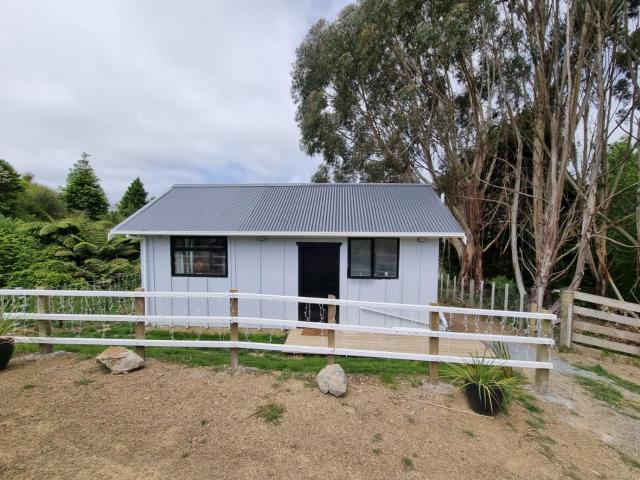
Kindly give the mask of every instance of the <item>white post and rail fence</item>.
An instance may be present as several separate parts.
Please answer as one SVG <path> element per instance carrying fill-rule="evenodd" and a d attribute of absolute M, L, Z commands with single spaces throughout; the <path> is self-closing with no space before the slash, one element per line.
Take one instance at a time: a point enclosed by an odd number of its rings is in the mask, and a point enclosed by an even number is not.
<path fill-rule="evenodd" d="M 576 291 L 564 290 L 561 297 L 560 338 L 560 347 L 571 348 L 574 343 L 631 355 L 640 356 L 640 304 L 632 303 Z"/>
<path fill-rule="evenodd" d="M 277 351 L 285 353 L 323 355 L 330 364 L 339 356 L 379 358 L 428 362 L 430 379 L 437 382 L 439 363 L 479 364 L 531 369 L 535 369 L 536 389 L 546 391 L 548 387 L 549 372 L 553 367 L 549 357 L 549 350 L 554 344 L 551 332 L 555 315 L 541 311 L 521 312 L 435 305 L 419 305 L 347 300 L 332 298 L 319 298 L 243 293 L 233 289 L 228 292 L 181 292 L 115 291 L 53 290 L 6 290 L 0 290 L 0 299 L 15 297 L 26 298 L 35 296 L 37 309 L 18 311 L 5 311 L 4 315 L 17 321 L 34 322 L 39 326 L 37 336 L 15 336 L 15 342 L 38 344 L 42 353 L 50 352 L 53 345 L 96 345 L 133 347 L 143 357 L 146 347 L 214 348 L 229 349 L 231 368 L 239 367 L 239 350 Z M 416 321 L 417 327 L 387 327 L 341 323 L 336 322 L 336 307 L 343 309 L 398 309 L 426 314 L 425 322 Z M 327 310 L 327 323 L 241 315 L 242 302 L 249 300 L 263 302 L 278 302 L 300 304 L 318 304 Z M 193 299 L 226 299 L 229 303 L 229 315 L 148 315 L 145 310 L 145 303 L 150 299 L 188 300 Z M 72 336 L 53 336 L 51 325 L 55 321 L 76 322 L 129 322 L 135 326 L 132 338 L 104 338 Z M 326 332 L 327 344 L 322 346 L 257 342 L 239 339 L 239 328 L 258 330 L 264 328 L 285 330 L 302 329 L 320 330 Z M 131 299 L 133 314 L 52 312 L 49 308 L 50 300 L 57 297 L 72 298 L 110 298 Z M 455 355 L 442 353 L 443 342 L 451 341 L 490 344 L 494 342 L 523 345 L 532 358 L 499 358 L 494 355 L 478 356 L 471 354 Z M 229 340 L 201 340 L 145 339 L 145 330 L 150 327 L 221 327 L 230 329 Z M 336 345 L 336 336 L 339 332 L 383 335 L 389 337 L 388 350 L 359 349 Z M 392 338 L 399 336 L 422 337 L 428 346 L 428 353 L 415 353 L 404 351 L 394 351 Z M 464 325 L 484 325 L 475 332 L 443 330 L 441 319 L 447 319 L 450 326 L 455 319 L 464 319 Z M 507 315 L 514 320 L 506 330 L 504 319 Z"/>

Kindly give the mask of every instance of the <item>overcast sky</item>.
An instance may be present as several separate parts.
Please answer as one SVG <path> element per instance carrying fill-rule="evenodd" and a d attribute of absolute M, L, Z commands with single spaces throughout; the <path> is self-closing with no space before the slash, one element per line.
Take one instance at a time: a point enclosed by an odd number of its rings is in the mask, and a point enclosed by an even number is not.
<path fill-rule="evenodd" d="M 0 156 L 21 172 L 32 172 L 38 181 L 56 187 L 64 183 L 69 167 L 86 151 L 112 203 L 117 201 L 130 181 L 139 175 L 152 195 L 157 195 L 174 183 L 291 182 L 307 181 L 319 162 L 302 154 L 299 147 L 299 132 L 294 120 L 295 110 L 290 93 L 290 76 L 295 50 L 311 25 L 321 18 L 333 19 L 348 0 L 265 1 L 55 0 L 46 1 L 18 0 L 0 2 L 0 56 L 3 68 L 0 77 Z"/>

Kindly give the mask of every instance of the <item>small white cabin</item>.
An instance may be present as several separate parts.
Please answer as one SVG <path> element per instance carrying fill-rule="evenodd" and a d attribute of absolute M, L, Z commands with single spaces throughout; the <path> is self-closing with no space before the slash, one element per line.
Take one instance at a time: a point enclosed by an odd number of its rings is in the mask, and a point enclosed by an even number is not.
<path fill-rule="evenodd" d="M 115 227 L 110 234 L 140 237 L 142 285 L 145 290 L 163 292 L 225 292 L 234 287 L 241 292 L 325 298 L 330 294 L 342 299 L 396 303 L 425 304 L 437 301 L 439 244 L 441 238 L 464 238 L 463 230 L 429 184 L 252 184 L 246 185 L 176 185 Z M 151 315 L 228 315 L 228 302 L 211 299 L 148 299 L 146 311 Z M 324 321 L 325 313 L 318 305 L 274 304 L 242 301 L 240 315 L 293 320 Z M 338 313 L 339 323 L 386 325 L 390 314 L 396 326 L 410 326 L 416 312 L 393 312 L 350 308 Z"/>

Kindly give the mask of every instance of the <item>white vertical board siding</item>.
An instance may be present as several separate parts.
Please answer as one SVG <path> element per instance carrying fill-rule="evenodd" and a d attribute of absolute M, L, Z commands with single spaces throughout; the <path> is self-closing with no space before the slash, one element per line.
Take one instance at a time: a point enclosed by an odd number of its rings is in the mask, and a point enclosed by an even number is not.
<path fill-rule="evenodd" d="M 439 240 L 433 240 L 428 242 L 418 243 L 419 247 L 419 290 L 420 300 L 425 303 L 436 303 L 438 298 L 439 258 Z M 424 321 L 428 320 L 426 312 L 420 312 L 421 319 Z"/>
<path fill-rule="evenodd" d="M 284 287 L 283 291 L 285 295 L 298 295 L 298 247 L 295 241 L 287 238 L 283 238 L 284 264 Z M 285 309 L 285 318 L 298 320 L 298 304 L 292 303 L 286 303 L 284 307 Z"/>
<path fill-rule="evenodd" d="M 262 277 L 261 276 L 261 265 L 260 256 L 261 252 L 260 243 L 256 237 L 237 237 L 233 239 L 235 245 L 235 249 L 233 261 L 235 265 L 235 272 L 233 272 L 232 283 L 233 287 L 243 292 L 254 293 L 262 293 L 261 288 Z M 244 300 L 239 303 L 239 316 L 260 316 L 260 302 L 256 300 Z"/>
<path fill-rule="evenodd" d="M 153 284 L 155 291 L 174 291 L 172 286 L 170 247 L 169 237 L 152 237 L 149 242 L 152 248 L 153 278 Z M 172 315 L 172 299 L 162 298 L 158 298 L 154 300 L 155 305 L 156 315 Z"/>
<path fill-rule="evenodd" d="M 426 304 L 437 300 L 438 258 L 438 239 L 431 239 L 420 243 L 414 238 L 400 239 L 399 279 L 347 279 L 348 259 L 348 238 L 319 238 L 269 237 L 261 242 L 255 237 L 229 237 L 228 242 L 228 278 L 171 277 L 170 237 L 147 237 L 143 242 L 145 260 L 142 264 L 145 289 L 152 291 L 164 291 L 223 292 L 235 287 L 242 292 L 297 296 L 298 292 L 298 241 L 340 243 L 340 283 L 339 296 L 346 299 L 396 303 Z M 151 309 L 153 315 L 227 315 L 229 306 L 227 301 L 216 299 L 209 300 L 157 299 Z M 403 311 L 386 311 L 397 316 L 385 315 L 385 311 L 372 312 L 354 308 L 345 309 L 340 311 L 340 323 L 385 326 L 417 326 L 414 322 L 395 317 L 419 318 L 417 312 Z M 239 305 L 240 315 L 273 318 L 297 319 L 298 306 L 292 303 L 284 304 L 279 302 L 243 300 Z M 420 319 L 426 321 L 424 314 Z"/>
<path fill-rule="evenodd" d="M 346 283 L 346 290 L 341 289 L 341 295 L 346 299 L 395 303 L 424 304 L 437 301 L 437 290 L 439 240 L 434 238 L 420 243 L 414 238 L 404 238 L 400 240 L 399 257 L 399 274 L 397 279 L 358 279 L 346 278 L 346 270 L 340 281 Z M 426 315 L 413 311 L 369 309 L 356 309 L 350 308 L 345 316 L 341 316 L 341 322 L 345 323 L 393 327 L 391 326 L 416 327 L 417 323 L 402 318 L 426 321 Z M 348 247 L 345 240 L 345 245 L 341 252 L 341 258 L 344 254 L 345 266 L 347 262 Z"/>
<path fill-rule="evenodd" d="M 188 310 L 190 315 L 195 315 L 204 316 L 208 315 L 209 310 L 208 299 L 203 298 L 188 299 Z M 192 277 L 186 277 L 187 283 L 187 291 L 194 292 L 208 292 L 208 278 Z"/>
<path fill-rule="evenodd" d="M 270 239 L 258 242 L 259 256 L 260 293 L 281 295 L 285 294 L 285 278 L 288 274 L 285 270 L 286 265 L 284 245 L 287 239 L 283 238 L 268 238 Z M 263 301 L 260 304 L 261 317 L 268 318 L 284 318 L 285 310 L 283 302 Z"/>
<path fill-rule="evenodd" d="M 148 247 L 149 243 L 148 239 L 142 238 L 139 244 L 140 254 L 141 276 L 141 287 L 148 291 L 150 290 L 149 283 L 150 283 L 148 278 L 150 270 L 147 264 L 148 262 Z M 149 302 L 149 299 L 145 299 L 145 312 L 151 315 L 151 302 Z"/>
<path fill-rule="evenodd" d="M 141 273 L 142 287 L 148 291 L 157 291 L 156 284 L 155 261 L 154 255 L 155 243 L 154 238 L 147 237 L 141 241 Z M 152 299 L 146 299 L 145 308 L 145 312 L 151 315 L 155 314 L 156 305 L 157 299 Z"/>

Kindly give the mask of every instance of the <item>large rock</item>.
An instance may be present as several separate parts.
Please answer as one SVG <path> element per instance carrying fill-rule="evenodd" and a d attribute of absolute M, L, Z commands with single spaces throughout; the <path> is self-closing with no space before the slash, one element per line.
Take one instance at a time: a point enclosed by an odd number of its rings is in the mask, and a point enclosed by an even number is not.
<path fill-rule="evenodd" d="M 126 373 L 141 368 L 144 364 L 144 360 L 134 352 L 121 346 L 107 348 L 106 350 L 96 357 L 96 361 L 110 370 L 112 373 L 117 374 Z"/>
<path fill-rule="evenodd" d="M 322 393 L 330 393 L 338 398 L 346 394 L 347 388 L 347 377 L 342 367 L 338 364 L 334 364 L 332 365 L 328 365 L 321 370 L 317 376 L 318 387 Z"/>

